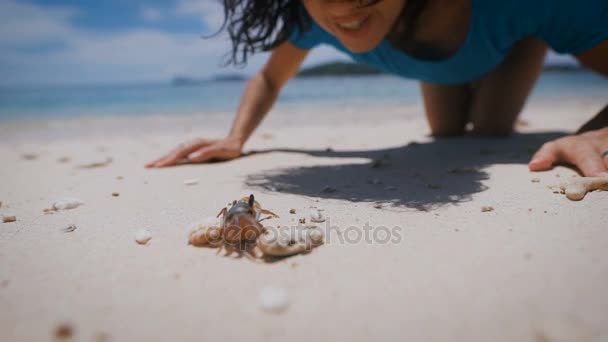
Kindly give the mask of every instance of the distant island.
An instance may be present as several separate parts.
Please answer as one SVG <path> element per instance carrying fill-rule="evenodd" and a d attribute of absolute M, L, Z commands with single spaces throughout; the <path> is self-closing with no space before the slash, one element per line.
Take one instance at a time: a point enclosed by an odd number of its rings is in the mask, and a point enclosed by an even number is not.
<path fill-rule="evenodd" d="M 295 76 L 301 78 L 345 76 L 355 76 L 380 75 L 384 73 L 374 68 L 361 64 L 349 62 L 333 62 L 317 65 L 312 67 L 304 68 Z M 171 83 L 175 86 L 194 86 L 212 82 L 221 82 L 246 81 L 248 77 L 242 74 L 233 73 L 231 74 L 219 74 L 207 79 L 201 79 L 182 76 L 174 77 Z M 575 64 L 554 64 L 544 66 L 544 72 L 577 72 L 586 70 Z"/>
<path fill-rule="evenodd" d="M 224 82 L 243 81 L 247 80 L 247 76 L 240 74 L 219 74 L 207 79 L 203 78 L 197 78 L 182 76 L 177 76 L 172 79 L 171 84 L 175 86 L 196 86 L 204 84 L 211 82 Z"/>
<path fill-rule="evenodd" d="M 384 73 L 376 69 L 362 64 L 346 62 L 332 62 L 319 65 L 313 67 L 305 68 L 298 73 L 296 77 L 308 77 L 331 76 L 354 76 L 377 75 Z"/>

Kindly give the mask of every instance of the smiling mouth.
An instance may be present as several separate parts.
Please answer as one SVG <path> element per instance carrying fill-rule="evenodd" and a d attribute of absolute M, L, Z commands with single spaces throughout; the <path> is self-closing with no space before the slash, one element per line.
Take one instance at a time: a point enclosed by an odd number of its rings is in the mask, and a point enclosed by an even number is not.
<path fill-rule="evenodd" d="M 369 16 L 366 17 L 362 19 L 339 23 L 335 24 L 340 28 L 349 31 L 355 31 L 361 28 L 366 22 L 369 18 Z"/>

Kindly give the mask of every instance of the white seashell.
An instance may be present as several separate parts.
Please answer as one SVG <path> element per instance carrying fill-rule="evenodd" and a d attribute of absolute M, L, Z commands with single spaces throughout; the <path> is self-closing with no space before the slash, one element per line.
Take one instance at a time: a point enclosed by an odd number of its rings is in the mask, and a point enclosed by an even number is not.
<path fill-rule="evenodd" d="M 326 221 L 320 209 L 312 207 L 309 211 L 310 219 L 312 222 L 316 222 L 318 223 Z"/>
<path fill-rule="evenodd" d="M 84 202 L 78 199 L 68 198 L 60 200 L 54 203 L 52 208 L 55 210 L 65 210 L 74 209 L 82 205 L 84 205 Z"/>
<path fill-rule="evenodd" d="M 150 232 L 149 231 L 144 229 L 139 229 L 135 234 L 135 241 L 139 244 L 145 245 L 146 244 L 150 241 L 152 237 Z"/>
<path fill-rule="evenodd" d="M 306 230 L 305 234 L 306 242 L 308 243 L 312 243 L 313 245 L 317 245 L 322 243 L 324 239 L 324 234 L 322 230 L 318 228 L 314 227 L 311 228 Z"/>
<path fill-rule="evenodd" d="M 184 181 L 184 185 L 197 185 L 199 183 L 199 179 L 188 179 Z"/>
<path fill-rule="evenodd" d="M 261 290 L 259 296 L 260 306 L 263 311 L 271 313 L 280 313 L 284 311 L 288 308 L 289 304 L 289 300 L 288 295 L 286 289 L 279 287 L 266 287 Z"/>

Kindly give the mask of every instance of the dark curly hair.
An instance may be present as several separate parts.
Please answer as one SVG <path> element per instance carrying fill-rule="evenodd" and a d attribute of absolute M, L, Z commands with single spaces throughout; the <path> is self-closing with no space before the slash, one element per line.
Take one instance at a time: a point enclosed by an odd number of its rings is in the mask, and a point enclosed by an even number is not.
<path fill-rule="evenodd" d="M 225 65 L 245 65 L 249 56 L 258 52 L 269 51 L 286 41 L 292 34 L 296 30 L 301 33 L 311 28 L 312 20 L 299 0 L 223 0 L 224 21 L 221 27 L 214 35 L 216 35 L 227 28 L 232 45 L 232 51 L 226 56 Z M 391 42 L 399 37 L 409 38 L 412 34 L 416 18 L 423 8 L 427 0 L 408 0 L 398 22 L 407 24 L 396 25 L 397 31 L 388 36 Z M 384 0 L 351 0 L 359 2 L 359 7 L 366 7 L 371 6 Z"/>

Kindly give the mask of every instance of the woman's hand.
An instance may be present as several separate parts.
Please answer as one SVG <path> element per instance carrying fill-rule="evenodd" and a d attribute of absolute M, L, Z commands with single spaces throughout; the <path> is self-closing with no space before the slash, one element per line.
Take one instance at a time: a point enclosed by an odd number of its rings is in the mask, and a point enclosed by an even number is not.
<path fill-rule="evenodd" d="M 608 127 L 574 135 L 566 136 L 544 144 L 534 155 L 528 165 L 531 171 L 541 171 L 551 169 L 555 164 L 560 163 L 571 164 L 577 167 L 586 177 L 603 176 L 608 176 Z"/>
<path fill-rule="evenodd" d="M 228 137 L 229 138 L 211 140 L 203 139 L 196 139 L 190 142 L 180 145 L 173 150 L 162 157 L 146 165 L 146 168 L 157 168 L 173 166 L 184 163 L 200 163 L 207 162 L 211 160 L 228 160 L 237 158 L 241 155 L 242 145 L 240 140 Z"/>

